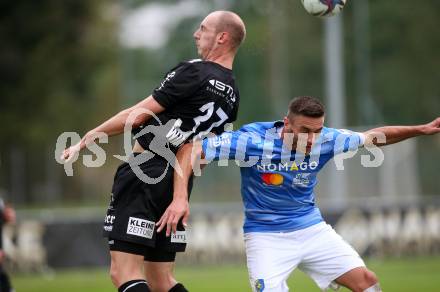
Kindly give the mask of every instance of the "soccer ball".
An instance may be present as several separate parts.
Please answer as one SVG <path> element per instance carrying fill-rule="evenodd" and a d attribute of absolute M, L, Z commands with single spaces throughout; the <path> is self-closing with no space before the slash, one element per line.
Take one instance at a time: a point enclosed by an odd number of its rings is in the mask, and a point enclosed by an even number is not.
<path fill-rule="evenodd" d="M 333 16 L 337 14 L 342 11 L 347 1 L 348 0 L 301 0 L 303 5 L 307 12 L 314 16 L 322 17 Z"/>

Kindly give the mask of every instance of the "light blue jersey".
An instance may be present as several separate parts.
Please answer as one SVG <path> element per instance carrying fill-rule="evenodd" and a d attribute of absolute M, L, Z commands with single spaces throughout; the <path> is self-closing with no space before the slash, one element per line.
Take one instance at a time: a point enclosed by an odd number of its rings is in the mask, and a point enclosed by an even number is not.
<path fill-rule="evenodd" d="M 337 154 L 358 149 L 365 142 L 362 134 L 345 130 L 339 130 L 324 127 L 312 148 L 310 155 L 305 155 L 291 150 L 284 146 L 280 134 L 284 122 L 278 121 L 247 124 L 237 131 L 226 132 L 219 136 L 203 139 L 203 151 L 207 160 L 220 160 L 225 159 L 238 161 L 241 172 L 241 191 L 245 213 L 244 232 L 288 232 L 306 228 L 323 221 L 320 211 L 315 203 L 314 188 L 318 182 L 317 175 L 327 162 Z"/>

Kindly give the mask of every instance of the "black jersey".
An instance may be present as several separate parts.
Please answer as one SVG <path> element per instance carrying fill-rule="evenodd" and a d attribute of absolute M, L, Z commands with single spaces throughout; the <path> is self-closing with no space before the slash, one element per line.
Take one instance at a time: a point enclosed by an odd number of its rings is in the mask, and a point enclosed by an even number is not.
<path fill-rule="evenodd" d="M 214 62 L 196 60 L 181 63 L 166 74 L 165 78 L 152 94 L 153 98 L 166 110 L 150 119 L 142 126 L 133 131 L 137 140 L 144 149 L 150 149 L 149 145 L 156 135 L 165 136 L 170 145 L 171 150 L 176 151 L 176 147 L 196 136 L 202 137 L 209 133 L 219 134 L 223 132 L 226 123 L 231 123 L 236 120 L 239 103 L 239 92 L 232 71 Z M 147 130 L 148 126 L 160 126 L 161 131 Z"/>
<path fill-rule="evenodd" d="M 175 161 L 175 154 L 178 146 L 192 138 L 198 136 L 202 137 L 209 133 L 219 134 L 224 131 L 225 124 L 236 120 L 239 102 L 239 94 L 232 71 L 213 62 L 195 60 L 181 63 L 167 74 L 160 86 L 155 89 L 152 96 L 166 110 L 149 119 L 145 124 L 138 128 L 133 130 L 134 136 L 140 144 L 146 150 L 143 154 L 131 156 L 128 162 L 121 165 L 116 173 L 111 198 L 104 225 L 104 236 L 109 237 L 111 243 L 116 240 L 149 246 L 161 250 L 175 252 L 184 250 L 186 246 L 184 226 L 179 222 L 177 233 L 183 238 L 173 236 L 167 237 L 164 229 L 159 233 L 155 232 L 155 224 L 160 218 L 173 199 L 173 181 L 174 169 L 171 167 Z M 191 178 L 187 193 L 191 192 Z"/>

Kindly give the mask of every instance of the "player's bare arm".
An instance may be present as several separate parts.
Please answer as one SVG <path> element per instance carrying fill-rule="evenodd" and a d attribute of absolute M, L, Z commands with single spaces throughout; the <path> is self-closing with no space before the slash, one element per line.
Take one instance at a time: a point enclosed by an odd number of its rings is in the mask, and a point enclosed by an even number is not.
<path fill-rule="evenodd" d="M 156 232 L 160 232 L 166 225 L 166 236 L 170 236 L 171 232 L 175 233 L 177 229 L 177 224 L 182 217 L 182 222 L 185 227 L 187 226 L 187 221 L 190 214 L 188 195 L 188 185 L 190 176 L 193 174 L 194 165 L 199 164 L 203 156 L 201 142 L 199 141 L 193 143 L 189 143 L 182 146 L 176 154 L 176 158 L 181 168 L 182 172 L 180 175 L 176 170 L 174 173 L 174 183 L 173 200 L 156 225 L 158 227 Z"/>
<path fill-rule="evenodd" d="M 145 99 L 131 107 L 121 111 L 97 127 L 86 133 L 80 142 L 64 150 L 61 158 L 68 162 L 73 157 L 87 146 L 91 144 L 103 134 L 110 136 L 118 135 L 124 132 L 124 129 L 127 123 L 131 123 L 135 129 L 152 117 L 146 112 L 150 112 L 157 114 L 165 110 L 165 108 L 158 103 L 151 95 Z M 129 122 L 128 117 L 136 110 L 146 110 L 144 111 L 139 111 L 134 120 Z"/>
<path fill-rule="evenodd" d="M 432 135 L 440 133 L 440 117 L 431 122 L 423 125 L 407 126 L 388 126 L 376 128 L 363 133 L 365 136 L 365 144 L 367 147 L 373 145 L 380 146 L 384 146 L 400 142 L 407 139 L 419 136 L 426 135 Z"/>

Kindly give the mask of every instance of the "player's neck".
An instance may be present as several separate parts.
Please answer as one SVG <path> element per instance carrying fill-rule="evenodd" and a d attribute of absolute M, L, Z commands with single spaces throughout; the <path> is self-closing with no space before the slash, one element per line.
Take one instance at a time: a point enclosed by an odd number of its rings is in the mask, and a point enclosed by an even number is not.
<path fill-rule="evenodd" d="M 216 54 L 208 55 L 206 59 L 205 60 L 207 61 L 214 62 L 228 69 L 232 70 L 235 54 L 229 53 L 225 54 Z"/>

